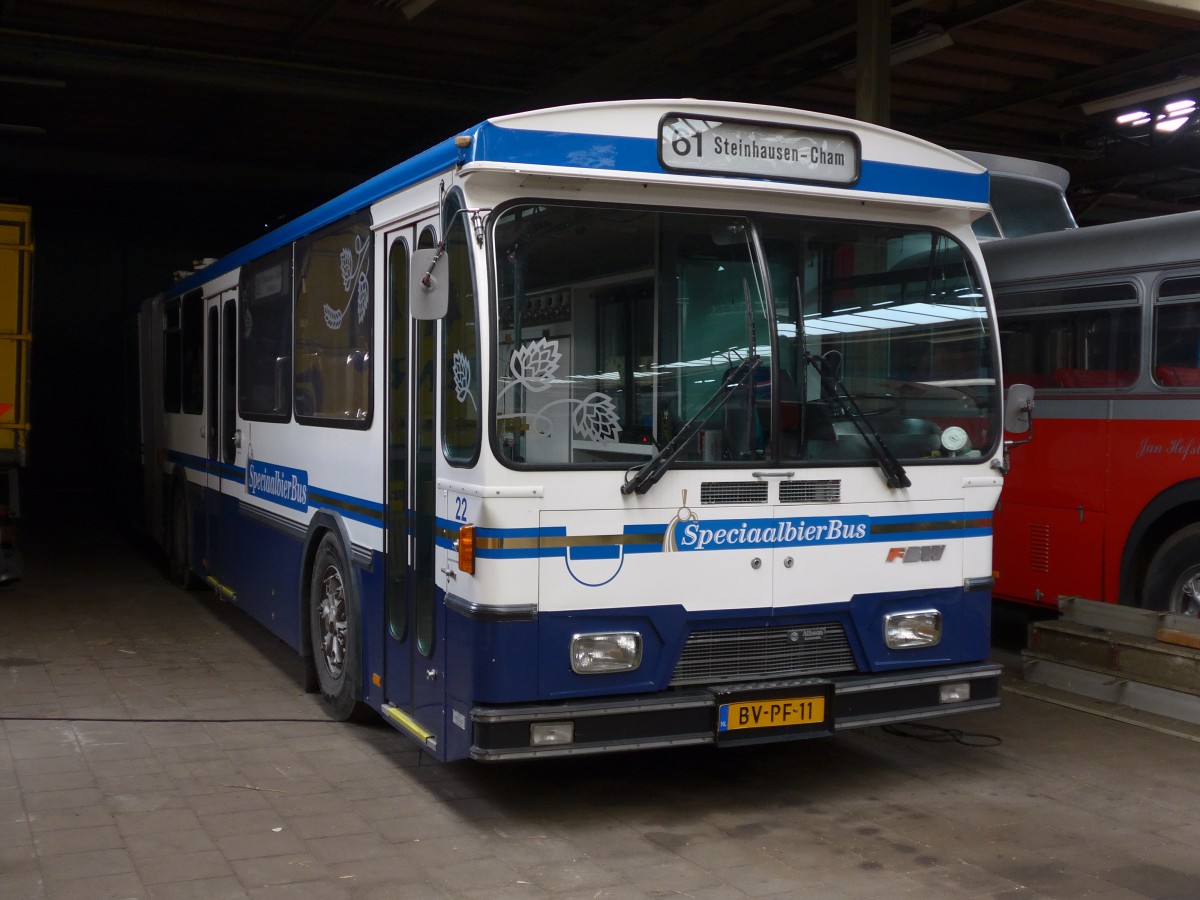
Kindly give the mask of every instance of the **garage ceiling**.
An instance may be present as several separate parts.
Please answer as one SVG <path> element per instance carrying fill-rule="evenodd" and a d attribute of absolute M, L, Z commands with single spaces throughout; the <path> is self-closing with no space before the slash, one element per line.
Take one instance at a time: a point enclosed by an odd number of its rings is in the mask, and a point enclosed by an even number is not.
<path fill-rule="evenodd" d="M 206 197 L 286 196 L 308 206 L 490 115 L 574 101 L 655 96 L 685 96 L 765 102 L 854 115 L 857 3 L 825 0 L 528 0 L 58 0 L 0 0 L 0 194 L 16 199 L 110 187 L 131 198 L 174 196 L 187 189 Z M 892 0 L 891 126 L 952 147 L 1023 156 L 1060 164 L 1072 173 L 1071 202 L 1080 221 L 1088 223 L 1200 208 L 1200 127 L 1186 106 L 1175 131 L 1161 130 L 1164 102 L 1200 98 L 1200 4 L 1191 0 Z M 1117 125 L 1118 112 L 1145 112 L 1139 124 Z"/>

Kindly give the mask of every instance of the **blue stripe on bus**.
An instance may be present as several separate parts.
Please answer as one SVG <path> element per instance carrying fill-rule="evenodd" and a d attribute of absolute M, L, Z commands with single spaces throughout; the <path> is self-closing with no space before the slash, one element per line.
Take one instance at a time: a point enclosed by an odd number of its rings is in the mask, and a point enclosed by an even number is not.
<path fill-rule="evenodd" d="M 383 504 L 348 495 L 341 494 L 310 485 L 308 489 L 308 508 L 327 508 L 339 513 L 346 518 L 382 528 L 384 519 L 384 508 Z"/>
<path fill-rule="evenodd" d="M 659 542 L 647 542 L 646 537 L 662 539 L 668 527 L 666 523 L 626 526 L 620 535 L 574 535 L 569 543 L 560 540 L 551 546 L 542 546 L 543 539 L 567 539 L 567 528 L 559 526 L 543 528 L 481 528 L 477 530 L 479 558 L 513 559 L 547 557 L 552 558 L 597 559 L 616 558 L 622 551 L 626 553 L 651 553 L 663 551 Z M 875 517 L 869 518 L 869 531 L 861 542 L 888 542 L 898 540 L 925 540 L 987 536 L 991 534 L 993 514 L 990 510 Z M 348 518 L 378 527 L 384 526 L 385 504 L 310 485 L 308 507 L 331 509 Z M 167 457 L 171 462 L 202 474 L 208 472 L 235 483 L 245 483 L 245 469 L 178 451 L 169 451 Z M 439 518 L 436 527 L 447 532 L 458 529 L 458 523 Z M 439 537 L 438 543 L 449 547 L 450 541 Z M 622 537 L 642 540 L 623 541 Z"/>
<path fill-rule="evenodd" d="M 971 511 L 973 512 L 875 517 L 871 519 L 870 531 L 866 541 L 871 542 L 886 542 L 898 539 L 919 540 L 947 538 L 987 536 L 991 534 L 993 513 L 989 511 Z"/>
<path fill-rule="evenodd" d="M 886 162 L 863 160 L 860 178 L 855 186 L 857 190 L 910 195 L 987 204 L 990 200 L 990 182 L 987 172 L 973 174 Z"/>
<path fill-rule="evenodd" d="M 477 529 L 477 558 L 500 559 L 559 558 L 576 559 L 616 559 L 622 554 L 663 552 L 662 539 L 669 526 L 665 523 L 647 525 L 627 526 L 620 535 L 568 535 L 565 527 L 508 529 L 498 528 Z M 963 513 L 924 514 L 868 518 L 869 525 L 866 536 L 837 542 L 842 543 L 870 543 L 958 539 L 990 536 L 992 532 L 992 511 L 971 511 Z M 766 549 L 801 545 L 768 541 L 757 543 L 747 543 L 735 549 Z M 457 524 L 439 518 L 439 528 L 456 529 Z M 777 521 L 777 517 L 767 517 L 759 521 L 770 523 Z M 732 548 L 712 546 L 709 550 Z M 809 546 L 823 546 L 819 542 Z"/>
<path fill-rule="evenodd" d="M 381 503 L 336 492 L 309 484 L 307 509 L 330 509 L 347 518 L 380 528 L 384 526 L 385 506 Z M 208 474 L 219 476 L 222 480 L 241 484 L 245 484 L 245 468 L 210 460 L 202 457 L 173 450 L 167 452 L 167 459 L 174 464 L 203 475 Z"/>
<path fill-rule="evenodd" d="M 614 544 L 599 544 L 566 548 L 568 558 L 574 560 L 589 560 L 618 559 L 621 554 L 621 547 Z"/>
<path fill-rule="evenodd" d="M 657 539 L 657 543 L 643 543 L 627 544 L 624 548 L 624 553 L 650 553 L 662 551 L 662 541 L 669 526 L 665 524 L 641 525 L 629 525 L 625 527 L 624 534 L 652 537 Z"/>
<path fill-rule="evenodd" d="M 660 173 L 664 171 L 659 161 L 657 139 L 502 128 L 485 122 L 474 130 L 473 159 L 483 161 L 648 173 Z M 989 198 L 989 178 L 986 172 L 968 173 L 871 160 L 862 160 L 859 181 L 846 189 L 980 203 L 987 203 Z"/>

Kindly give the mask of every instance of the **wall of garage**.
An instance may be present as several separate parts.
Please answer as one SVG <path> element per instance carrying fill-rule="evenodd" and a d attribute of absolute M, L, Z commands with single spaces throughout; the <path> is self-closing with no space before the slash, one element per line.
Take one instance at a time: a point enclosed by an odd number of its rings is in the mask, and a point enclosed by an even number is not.
<path fill-rule="evenodd" d="M 21 516 L 28 518 L 47 508 L 63 509 L 61 500 L 103 504 L 106 509 L 135 520 L 140 511 L 140 455 L 137 414 L 136 314 L 141 301 L 170 285 L 173 271 L 189 268 L 195 258 L 222 255 L 252 239 L 277 220 L 307 209 L 312 203 L 291 193 L 285 198 L 247 191 L 202 193 L 173 185 L 151 186 L 107 182 L 102 188 L 85 183 L 6 184 L 0 179 L 0 199 L 33 207 L 34 227 L 33 346 L 30 401 L 30 465 L 22 474 Z M 263 210 L 279 210 L 264 217 Z"/>

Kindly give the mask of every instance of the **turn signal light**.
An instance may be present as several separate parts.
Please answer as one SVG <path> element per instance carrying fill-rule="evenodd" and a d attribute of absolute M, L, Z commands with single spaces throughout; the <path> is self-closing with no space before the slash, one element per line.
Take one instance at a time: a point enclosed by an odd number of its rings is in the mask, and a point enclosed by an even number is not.
<path fill-rule="evenodd" d="M 458 560 L 458 569 L 467 574 L 473 575 L 475 571 L 476 532 L 474 524 L 468 524 L 460 527 L 457 540 Z"/>

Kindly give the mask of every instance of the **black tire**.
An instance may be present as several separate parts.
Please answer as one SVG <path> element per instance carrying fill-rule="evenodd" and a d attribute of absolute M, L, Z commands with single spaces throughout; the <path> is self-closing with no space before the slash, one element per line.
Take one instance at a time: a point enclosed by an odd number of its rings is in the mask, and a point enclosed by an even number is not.
<path fill-rule="evenodd" d="M 1157 610 L 1195 617 L 1200 615 L 1200 524 L 1194 524 L 1180 530 L 1167 539 L 1155 553 L 1148 568 L 1141 600 L 1142 608 Z"/>
<path fill-rule="evenodd" d="M 361 620 L 357 597 L 351 581 L 351 573 L 337 538 L 327 533 L 320 542 L 314 559 L 309 596 L 309 615 L 313 660 L 320 692 L 328 703 L 331 716 L 339 720 L 360 720 L 367 717 L 369 710 L 361 703 L 360 672 Z"/>
<path fill-rule="evenodd" d="M 201 586 L 201 580 L 189 569 L 188 556 L 188 549 L 190 541 L 190 522 L 187 511 L 185 484 L 179 483 L 171 493 L 171 504 L 168 545 L 168 568 L 170 581 L 184 590 L 195 590 Z"/>

